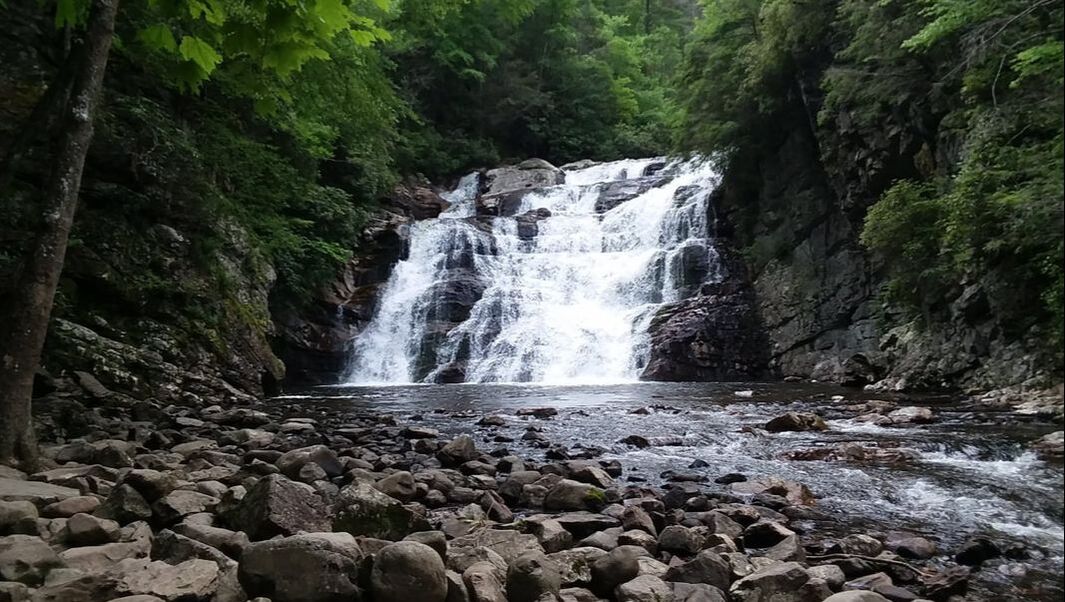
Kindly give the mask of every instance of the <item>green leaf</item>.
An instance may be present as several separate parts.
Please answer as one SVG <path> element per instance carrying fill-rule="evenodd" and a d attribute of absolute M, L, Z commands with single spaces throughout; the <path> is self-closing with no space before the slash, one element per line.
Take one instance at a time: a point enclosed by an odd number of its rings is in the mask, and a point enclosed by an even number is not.
<path fill-rule="evenodd" d="M 221 55 L 211 46 L 204 41 L 194 36 L 183 36 L 179 49 L 180 55 L 185 59 L 193 62 L 206 74 L 210 74 L 222 60 Z"/>
<path fill-rule="evenodd" d="M 57 0 L 55 18 L 55 26 L 58 28 L 69 26 L 74 27 L 80 24 L 87 12 L 88 5 L 85 0 Z"/>
<path fill-rule="evenodd" d="M 178 47 L 175 39 L 170 29 L 167 25 L 159 23 L 146 28 L 138 32 L 137 37 L 141 42 L 149 48 L 155 50 L 160 50 L 168 52 L 176 52 Z"/>
<path fill-rule="evenodd" d="M 354 29 L 350 31 L 350 35 L 355 44 L 361 46 L 370 46 L 377 38 L 372 32 L 363 30 L 356 30 Z"/>

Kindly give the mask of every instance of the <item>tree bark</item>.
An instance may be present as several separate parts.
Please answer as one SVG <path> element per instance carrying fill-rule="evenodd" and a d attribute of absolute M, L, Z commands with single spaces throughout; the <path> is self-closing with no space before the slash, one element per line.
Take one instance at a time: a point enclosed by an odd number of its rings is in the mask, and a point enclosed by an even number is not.
<path fill-rule="evenodd" d="M 31 403 L 34 375 L 39 365 L 77 203 L 83 168 L 93 132 L 93 120 L 113 38 L 118 0 L 93 0 L 84 35 L 76 52 L 71 53 L 71 60 L 76 61 L 69 99 L 60 117 L 61 129 L 56 146 L 53 170 L 44 200 L 41 226 L 25 261 L 0 333 L 0 462 L 31 470 L 37 467 L 38 452 L 31 414 Z"/>

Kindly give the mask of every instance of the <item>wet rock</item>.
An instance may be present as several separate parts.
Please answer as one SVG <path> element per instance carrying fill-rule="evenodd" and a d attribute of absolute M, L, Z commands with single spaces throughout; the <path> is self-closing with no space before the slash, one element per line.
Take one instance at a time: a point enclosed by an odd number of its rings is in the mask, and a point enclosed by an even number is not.
<path fill-rule="evenodd" d="M 698 553 L 692 560 L 671 567 L 664 577 L 668 582 L 701 583 L 712 585 L 723 590 L 727 589 L 731 581 L 731 568 L 728 562 L 718 554 L 709 550 L 705 550 Z"/>
<path fill-rule="evenodd" d="M 510 563 L 507 570 L 506 585 L 508 602 L 536 602 L 546 595 L 553 596 L 558 594 L 561 584 L 561 578 L 558 566 L 541 552 L 534 551 L 521 555 Z"/>
<path fill-rule="evenodd" d="M 1065 431 L 1057 431 L 1043 436 L 1031 443 L 1030 446 L 1039 456 L 1045 459 L 1056 460 L 1061 460 L 1065 455 Z"/>
<path fill-rule="evenodd" d="M 767 422 L 764 427 L 767 431 L 775 433 L 779 432 L 794 431 L 808 431 L 813 430 L 822 431 L 828 429 L 827 425 L 821 417 L 816 414 L 810 413 L 798 413 L 790 412 L 774 418 Z"/>
<path fill-rule="evenodd" d="M 959 566 L 941 570 L 932 575 L 922 579 L 926 596 L 934 600 L 940 601 L 949 599 L 953 596 L 963 596 L 967 593 L 970 571 L 967 567 Z"/>
<path fill-rule="evenodd" d="M 440 434 L 438 430 L 426 427 L 414 426 L 408 426 L 400 431 L 400 435 L 408 439 L 414 439 L 418 440 L 423 439 L 436 439 Z"/>
<path fill-rule="evenodd" d="M 615 597 L 618 602 L 674 602 L 675 598 L 671 587 L 660 578 L 650 575 L 643 575 L 617 586 L 615 590 Z"/>
<path fill-rule="evenodd" d="M 630 445 L 641 449 L 650 447 L 684 446 L 685 442 L 683 437 L 675 436 L 667 436 L 649 437 L 634 434 L 619 440 L 619 443 Z"/>
<path fill-rule="evenodd" d="M 775 521 L 759 521 L 745 529 L 741 539 L 747 551 L 757 551 L 757 555 L 780 561 L 797 561 L 801 562 L 805 560 L 805 553 L 799 541 L 797 534 Z"/>
<path fill-rule="evenodd" d="M 288 480 L 280 475 L 270 475 L 259 480 L 236 505 L 223 514 L 224 521 L 233 529 L 245 532 L 249 538 L 256 541 L 280 535 L 292 535 L 300 531 L 317 532 L 328 530 L 330 525 L 326 506 L 320 497 L 308 486 Z"/>
<path fill-rule="evenodd" d="M 62 560 L 40 537 L 16 534 L 0 538 L 0 576 L 3 580 L 19 582 L 33 586 L 42 584 L 48 572 L 55 568 L 63 566 Z"/>
<path fill-rule="evenodd" d="M 567 479 L 563 479 L 550 489 L 544 500 L 544 507 L 549 510 L 573 510 L 596 509 L 605 505 L 605 496 L 603 490 L 595 486 Z"/>
<path fill-rule="evenodd" d="M 460 435 L 448 443 L 437 452 L 437 459 L 446 467 L 455 467 L 467 462 L 477 459 L 479 455 L 472 438 L 468 435 Z"/>
<path fill-rule="evenodd" d="M 614 486 L 613 478 L 604 470 L 600 467 L 588 464 L 583 464 L 574 469 L 570 476 L 571 479 L 580 482 L 593 485 L 600 488 L 604 489 Z"/>
<path fill-rule="evenodd" d="M 375 602 L 408 602 L 412 600 L 423 600 L 427 602 L 444 602 L 447 596 L 448 588 L 444 564 L 437 551 L 421 543 L 410 541 L 402 541 L 385 546 L 377 553 L 371 575 L 371 589 Z"/>
<path fill-rule="evenodd" d="M 347 532 L 352 534 L 397 541 L 415 531 L 428 530 L 429 526 L 424 516 L 404 506 L 398 501 L 378 491 L 366 483 L 354 483 L 341 490 L 334 505 L 333 530 Z"/>
<path fill-rule="evenodd" d="M 774 477 L 762 477 L 741 482 L 733 483 L 729 486 L 734 493 L 751 495 L 766 494 L 777 495 L 786 498 L 792 505 L 812 505 L 815 501 L 815 495 L 803 484 Z"/>
<path fill-rule="evenodd" d="M 558 409 L 551 407 L 543 407 L 541 408 L 521 408 L 516 411 L 516 416 L 527 416 L 541 419 L 545 419 L 558 415 Z"/>
<path fill-rule="evenodd" d="M 907 537 L 888 541 L 888 548 L 904 558 L 922 560 L 932 558 L 936 553 L 937 549 L 936 544 L 923 537 Z"/>
<path fill-rule="evenodd" d="M 637 577 L 640 569 L 638 558 L 647 554 L 643 548 L 632 546 L 620 546 L 595 560 L 591 566 L 591 589 L 602 595 L 609 595 L 619 585 Z"/>
<path fill-rule="evenodd" d="M 954 555 L 954 560 L 960 564 L 972 566 L 978 566 L 987 560 L 1001 556 L 1001 550 L 996 544 L 987 538 L 979 537 L 967 540 Z"/>
<path fill-rule="evenodd" d="M 670 179 L 655 177 L 631 177 L 627 179 L 617 180 L 604 184 L 599 190 L 599 195 L 595 202 L 594 209 L 596 213 L 605 213 L 624 203 L 645 193 L 649 190 L 667 183 Z"/>
<path fill-rule="evenodd" d="M 246 592 L 252 596 L 269 596 L 272 602 L 346 602 L 359 599 L 356 577 L 362 552 L 354 538 L 348 533 L 309 533 L 250 544 L 245 550 L 239 565 L 239 579 Z"/>
<path fill-rule="evenodd" d="M 886 415 L 890 419 L 892 424 L 927 424 L 935 421 L 935 417 L 932 411 L 926 407 L 908 406 L 892 411 Z"/>
<path fill-rule="evenodd" d="M 805 602 L 799 589 L 809 580 L 809 576 L 800 564 L 793 562 L 786 562 L 772 565 L 754 572 L 733 583 L 729 589 L 730 597 L 736 602 Z"/>

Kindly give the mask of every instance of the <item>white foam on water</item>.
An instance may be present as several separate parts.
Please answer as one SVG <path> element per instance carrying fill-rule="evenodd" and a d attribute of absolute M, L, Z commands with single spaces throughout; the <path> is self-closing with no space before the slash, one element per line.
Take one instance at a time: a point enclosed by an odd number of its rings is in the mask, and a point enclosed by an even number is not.
<path fill-rule="evenodd" d="M 411 225 L 408 257 L 397 263 L 382 290 L 373 319 L 354 342 L 347 382 L 354 384 L 391 384 L 434 380 L 440 370 L 461 363 L 465 382 L 597 384 L 636 382 L 649 350 L 647 327 L 660 306 L 691 294 L 683 279 L 684 262 L 702 255 L 708 268 L 704 281 L 719 281 L 726 277 L 714 247 L 708 197 L 719 178 L 709 162 L 699 160 L 675 161 L 665 167 L 660 184 L 600 215 L 594 210 L 602 185 L 641 176 L 649 166 L 665 160 L 651 157 L 604 163 L 566 173 L 566 183 L 527 193 L 517 214 L 536 209 L 549 209 L 551 216 L 538 222 L 536 236 L 528 241 L 518 235 L 518 221 L 512 217 L 493 217 L 490 227 L 473 219 L 479 183 L 476 173 L 463 178 L 456 188 L 443 196 L 452 204 L 441 216 Z M 442 332 L 437 315 L 457 272 L 470 288 L 483 287 L 466 320 Z"/>

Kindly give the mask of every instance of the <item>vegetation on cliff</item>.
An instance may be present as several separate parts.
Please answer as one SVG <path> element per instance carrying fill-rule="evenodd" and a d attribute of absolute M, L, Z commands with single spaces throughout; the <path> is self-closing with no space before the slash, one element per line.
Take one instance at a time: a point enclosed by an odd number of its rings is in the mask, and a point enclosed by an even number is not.
<path fill-rule="evenodd" d="M 778 148 L 787 127 L 808 129 L 817 143 L 821 161 L 845 211 L 866 216 L 862 241 L 889 277 L 888 300 L 912 308 L 912 314 L 932 320 L 969 285 L 980 284 L 1000 325 L 1017 336 L 1035 326 L 1059 360 L 1063 329 L 1063 4 L 1060 0 L 846 0 L 798 3 L 791 0 L 707 0 L 685 63 L 679 95 L 683 113 L 677 134 L 681 147 L 720 152 L 734 177 L 755 177 L 762 157 Z"/>
<path fill-rule="evenodd" d="M 367 210 L 403 174 L 443 175 L 512 157 L 540 155 L 557 162 L 590 156 L 604 158 L 666 151 L 672 109 L 667 92 L 671 69 L 681 58 L 683 32 L 690 24 L 690 2 L 622 0 L 421 1 L 329 0 L 301 3 L 212 0 L 201 2 L 109 2 L 102 0 L 57 0 L 41 3 L 15 1 L 2 4 L 6 25 L 0 46 L 4 143 L 0 150 L 4 242 L 0 251 L 0 288 L 7 324 L 18 324 L 30 338 L 4 337 L 17 377 L 4 376 L 0 393 L 12 400 L 27 399 L 54 296 L 63 315 L 104 321 L 114 331 L 149 340 L 140 316 L 183 325 L 188 341 L 226 356 L 233 331 L 256 330 L 260 339 L 271 326 L 262 306 L 249 298 L 248 288 L 270 288 L 272 303 L 298 303 L 323 282 L 350 253 Z M 78 262 L 60 283 L 68 239 Z M 20 410 L 18 418 L 4 423 L 23 431 L 29 414 Z M 65 183 L 62 191 L 49 191 L 48 183 Z M 79 192 L 83 204 L 74 221 Z"/>

